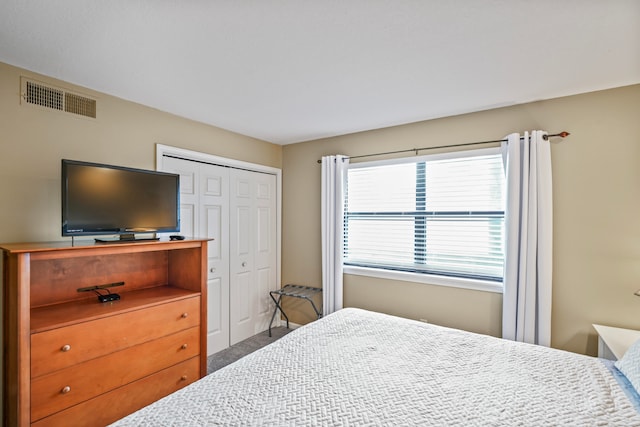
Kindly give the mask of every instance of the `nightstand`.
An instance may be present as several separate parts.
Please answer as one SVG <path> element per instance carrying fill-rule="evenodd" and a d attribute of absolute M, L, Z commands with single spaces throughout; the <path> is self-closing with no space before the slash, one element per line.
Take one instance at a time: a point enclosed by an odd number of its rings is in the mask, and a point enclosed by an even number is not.
<path fill-rule="evenodd" d="M 631 345 L 640 338 L 640 331 L 636 330 L 621 328 L 592 324 L 598 334 L 598 357 L 612 360 L 616 360 L 620 359 Z"/>

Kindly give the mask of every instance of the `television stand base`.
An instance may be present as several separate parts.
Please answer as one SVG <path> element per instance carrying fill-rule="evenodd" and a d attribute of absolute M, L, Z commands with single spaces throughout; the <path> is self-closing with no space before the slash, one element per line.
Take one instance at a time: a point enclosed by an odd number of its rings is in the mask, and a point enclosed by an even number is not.
<path fill-rule="evenodd" d="M 125 239 L 122 240 L 118 239 L 101 239 L 95 238 L 97 239 L 94 239 L 96 243 L 107 244 L 111 244 L 132 243 L 145 242 L 154 241 L 158 241 L 161 239 L 159 238 L 147 238 Z"/>
<path fill-rule="evenodd" d="M 153 233 L 153 237 L 148 237 L 136 238 L 134 234 L 123 234 L 118 237 L 120 238 L 112 239 L 108 239 L 96 238 L 94 239 L 96 243 L 132 243 L 150 241 L 157 241 L 161 239 L 154 234 Z"/>

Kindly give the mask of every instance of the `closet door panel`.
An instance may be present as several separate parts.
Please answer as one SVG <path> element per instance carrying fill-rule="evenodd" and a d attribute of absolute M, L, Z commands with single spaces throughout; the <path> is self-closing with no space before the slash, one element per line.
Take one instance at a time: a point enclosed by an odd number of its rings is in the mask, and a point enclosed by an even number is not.
<path fill-rule="evenodd" d="M 180 175 L 180 233 L 185 236 L 196 237 L 196 227 L 198 223 L 198 173 L 197 168 L 194 169 L 192 163 L 181 159 L 166 157 L 163 160 L 162 170 L 168 172 L 175 173 Z"/>
<path fill-rule="evenodd" d="M 231 255 L 230 262 L 230 344 L 232 345 L 253 335 L 256 312 L 256 296 L 254 266 L 253 258 L 254 242 L 252 238 L 255 228 L 255 215 L 252 208 L 253 201 L 252 192 L 253 184 L 252 180 L 254 173 L 241 170 L 231 170 L 230 175 L 231 187 L 233 191 L 230 201 L 230 209 L 231 213 L 230 224 L 231 235 L 230 240 Z"/>
<path fill-rule="evenodd" d="M 207 355 L 223 350 L 229 346 L 229 218 L 229 172 L 227 168 L 219 166 L 206 164 L 197 164 L 200 186 L 199 199 L 200 213 L 199 233 L 203 236 L 211 239 L 208 244 L 208 309 L 209 315 Z"/>
<path fill-rule="evenodd" d="M 268 328 L 273 306 L 272 302 L 269 296 L 269 291 L 278 289 L 277 276 L 277 236 L 276 223 L 277 219 L 276 188 L 276 179 L 274 175 L 256 174 L 256 194 L 254 202 L 254 207 L 256 214 L 256 219 L 255 223 L 257 228 L 254 234 L 255 244 L 254 258 L 255 268 L 257 272 L 257 314 L 254 329 L 255 334 Z"/>
<path fill-rule="evenodd" d="M 181 235 L 213 238 L 208 244 L 208 344 L 207 355 L 212 354 L 268 328 L 273 306 L 268 292 L 277 289 L 277 212 L 276 175 L 210 164 L 203 161 L 193 161 L 164 156 L 162 170 L 179 173 L 181 177 Z"/>

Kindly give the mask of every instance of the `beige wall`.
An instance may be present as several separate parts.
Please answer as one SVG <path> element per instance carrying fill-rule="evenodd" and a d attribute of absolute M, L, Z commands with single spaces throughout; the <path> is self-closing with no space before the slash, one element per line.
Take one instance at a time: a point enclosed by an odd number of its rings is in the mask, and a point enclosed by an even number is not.
<path fill-rule="evenodd" d="M 512 132 L 541 129 L 551 132 L 570 131 L 572 136 L 564 140 L 555 140 L 552 146 L 554 204 L 554 260 L 552 326 L 552 346 L 572 351 L 594 355 L 597 349 L 596 336 L 590 324 L 600 323 L 614 326 L 640 328 L 640 299 L 632 294 L 640 285 L 640 100 L 640 85 L 627 87 L 498 109 L 286 146 L 283 151 L 283 282 L 321 286 L 320 226 L 320 167 L 316 162 L 322 155 L 333 154 L 357 155 L 403 149 L 498 139 Z M 418 319 L 423 317 L 433 323 L 496 335 L 501 333 L 501 294 L 345 275 L 345 304 Z M 293 322 L 305 323 L 313 317 L 302 302 L 290 306 Z"/>
<path fill-rule="evenodd" d="M 159 143 L 273 167 L 281 168 L 282 147 L 185 119 L 144 106 L 75 86 L 0 63 L 0 242 L 61 240 L 60 225 L 60 160 L 64 158 L 150 169 L 155 169 L 155 144 Z M 20 76 L 25 76 L 42 82 L 97 98 L 97 119 L 91 119 L 20 103 Z"/>

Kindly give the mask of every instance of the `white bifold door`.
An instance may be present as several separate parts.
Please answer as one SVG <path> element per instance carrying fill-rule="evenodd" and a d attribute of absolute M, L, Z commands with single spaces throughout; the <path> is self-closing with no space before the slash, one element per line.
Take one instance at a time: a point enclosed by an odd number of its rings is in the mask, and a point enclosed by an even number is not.
<path fill-rule="evenodd" d="M 208 307 L 208 334 L 207 355 L 212 354 L 267 329 L 273 307 L 268 291 L 277 289 L 277 259 L 276 250 L 277 228 L 276 177 L 272 174 L 251 171 L 172 157 L 162 156 L 161 170 L 180 174 L 181 235 L 212 238 L 208 245 L 208 275 L 207 279 Z"/>

